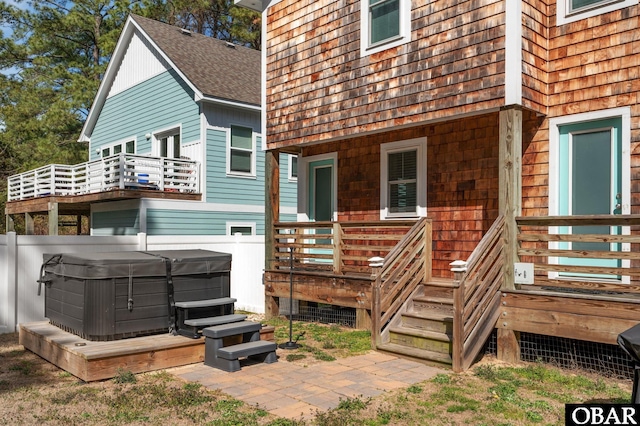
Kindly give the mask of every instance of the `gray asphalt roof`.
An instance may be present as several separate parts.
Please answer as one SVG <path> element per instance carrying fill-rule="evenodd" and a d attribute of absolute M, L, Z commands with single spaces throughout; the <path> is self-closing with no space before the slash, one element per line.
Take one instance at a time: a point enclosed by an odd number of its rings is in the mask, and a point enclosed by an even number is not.
<path fill-rule="evenodd" d="M 185 31 L 178 27 L 136 15 L 131 15 L 132 18 L 175 65 L 205 96 L 260 106 L 261 100 L 261 52 L 247 47 L 236 45 L 217 39 L 199 34 Z"/>

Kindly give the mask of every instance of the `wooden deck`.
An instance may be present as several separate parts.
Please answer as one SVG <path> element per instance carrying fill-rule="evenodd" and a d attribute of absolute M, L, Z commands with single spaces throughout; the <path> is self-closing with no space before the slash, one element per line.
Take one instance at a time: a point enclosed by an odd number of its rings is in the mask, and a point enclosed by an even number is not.
<path fill-rule="evenodd" d="M 19 325 L 19 344 L 60 368 L 87 382 L 114 378 L 121 370 L 140 373 L 202 362 L 204 358 L 204 339 L 194 339 L 166 334 L 148 336 L 109 341 L 89 341 L 62 330 L 46 321 Z M 261 334 L 262 340 L 273 340 L 273 327 L 263 327 Z"/>

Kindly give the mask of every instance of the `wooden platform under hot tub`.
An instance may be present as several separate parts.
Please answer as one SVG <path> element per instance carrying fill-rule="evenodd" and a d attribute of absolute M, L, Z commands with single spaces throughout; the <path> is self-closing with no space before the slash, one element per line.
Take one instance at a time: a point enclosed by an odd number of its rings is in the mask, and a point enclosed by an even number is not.
<path fill-rule="evenodd" d="M 129 371 L 133 373 L 140 373 L 202 362 L 204 358 L 204 339 L 193 339 L 182 336 L 176 336 L 165 334 L 131 338 L 112 341 L 90 341 L 62 330 L 46 321 L 20 324 L 19 333 L 19 344 L 60 368 L 87 382 L 113 378 L 122 371 Z M 262 327 L 261 340 L 273 340 L 273 327 Z"/>

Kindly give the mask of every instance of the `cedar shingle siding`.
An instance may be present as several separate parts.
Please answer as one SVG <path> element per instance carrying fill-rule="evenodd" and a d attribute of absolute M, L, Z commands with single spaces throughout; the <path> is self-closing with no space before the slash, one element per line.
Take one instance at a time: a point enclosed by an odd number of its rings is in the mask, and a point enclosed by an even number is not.
<path fill-rule="evenodd" d="M 411 15 L 412 39 L 410 43 L 375 54 L 360 57 L 360 0 L 342 0 L 301 1 L 285 0 L 269 8 L 267 34 L 267 133 L 270 148 L 278 148 L 295 144 L 328 140 L 358 133 L 378 131 L 404 125 L 500 107 L 504 102 L 504 1 L 433 1 L 419 6 L 414 2 Z"/>
<path fill-rule="evenodd" d="M 338 219 L 343 220 L 379 220 L 380 201 L 380 144 L 419 137 L 427 139 L 427 215 L 433 219 L 434 276 L 449 275 L 449 261 L 466 259 L 498 214 L 498 183 L 499 109 L 505 107 L 506 89 L 521 80 L 523 117 L 522 128 L 522 215 L 548 215 L 549 211 L 549 118 L 624 106 L 631 107 L 631 213 L 640 214 L 640 98 L 640 65 L 639 6 L 633 6 L 583 19 L 561 26 L 556 26 L 556 0 L 522 0 L 521 5 L 522 39 L 515 44 L 522 49 L 521 76 L 505 76 L 505 39 L 506 4 L 512 0 L 454 0 L 412 1 L 410 42 L 369 56 L 360 54 L 360 0 L 282 1 L 269 8 L 267 20 L 267 139 L 269 150 L 303 145 L 303 156 L 332 152 L 338 152 Z"/>

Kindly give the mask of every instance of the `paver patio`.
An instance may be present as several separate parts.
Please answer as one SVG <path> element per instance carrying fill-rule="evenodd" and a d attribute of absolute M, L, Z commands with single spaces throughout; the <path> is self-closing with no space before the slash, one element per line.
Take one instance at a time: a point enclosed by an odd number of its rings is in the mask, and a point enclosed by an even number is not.
<path fill-rule="evenodd" d="M 277 349 L 279 361 L 273 364 L 243 362 L 241 371 L 230 373 L 206 366 L 202 363 L 169 369 L 171 373 L 185 380 L 199 383 L 211 389 L 217 389 L 251 405 L 257 405 L 273 414 L 283 417 L 294 419 L 314 417 L 317 411 L 323 411 L 337 407 L 341 400 L 350 397 L 375 397 L 385 392 L 407 387 L 431 378 L 437 374 L 449 371 L 373 351 L 363 355 L 345 358 L 330 362 L 319 362 L 307 365 L 286 362 L 286 350 Z"/>

